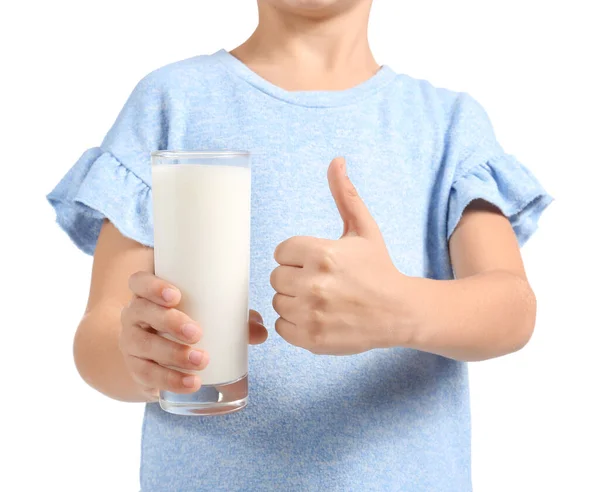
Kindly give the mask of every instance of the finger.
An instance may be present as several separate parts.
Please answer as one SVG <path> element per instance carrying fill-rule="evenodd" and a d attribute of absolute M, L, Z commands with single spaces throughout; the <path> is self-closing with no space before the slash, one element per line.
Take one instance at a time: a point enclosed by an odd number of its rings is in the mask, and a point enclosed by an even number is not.
<path fill-rule="evenodd" d="M 324 239 L 307 236 L 294 236 L 283 241 L 275 248 L 274 255 L 274 259 L 281 265 L 303 267 L 307 260 L 310 256 L 312 251 L 320 246 Z"/>
<path fill-rule="evenodd" d="M 299 298 L 276 293 L 273 298 L 272 305 L 274 309 L 279 315 L 282 318 L 293 323 L 297 322 L 299 311 Z"/>
<path fill-rule="evenodd" d="M 260 313 L 254 310 L 249 310 L 249 343 L 253 345 L 259 344 L 264 342 L 268 337 L 268 332 L 265 326 L 263 318 Z"/>
<path fill-rule="evenodd" d="M 144 386 L 156 388 L 177 393 L 192 393 L 198 391 L 201 385 L 201 381 L 199 376 L 195 374 L 185 374 L 175 370 L 163 367 L 152 361 L 138 358 L 133 356 L 129 356 L 127 361 L 130 369 L 135 379 Z"/>
<path fill-rule="evenodd" d="M 167 334 L 186 344 L 193 344 L 199 342 L 202 336 L 202 331 L 201 327 L 184 313 L 176 309 L 163 307 L 141 297 L 135 297 L 128 307 L 123 310 L 122 315 L 122 320 L 124 325 L 129 324 L 137 325 L 143 327 L 149 326 L 159 332 Z"/>
<path fill-rule="evenodd" d="M 136 357 L 153 361 L 161 365 L 184 370 L 202 370 L 208 365 L 209 357 L 207 353 L 183 344 L 172 341 L 161 336 L 139 327 L 135 327 L 129 331 L 125 343 L 125 349 L 128 354 Z"/>
<path fill-rule="evenodd" d="M 334 199 L 339 212 L 344 224 L 343 236 L 350 235 L 357 235 L 365 237 L 380 237 L 379 229 L 376 223 L 365 204 L 359 195 L 356 189 L 346 174 L 345 158 L 339 157 L 333 160 L 329 166 L 327 174 L 331 193 Z"/>
<path fill-rule="evenodd" d="M 282 294 L 293 296 L 298 294 L 300 290 L 300 284 L 303 271 L 301 268 L 286 266 L 278 266 L 272 271 L 270 278 L 270 283 L 274 290 Z"/>
<path fill-rule="evenodd" d="M 253 345 L 261 344 L 267 340 L 268 336 L 268 332 L 264 325 L 251 321 L 249 324 L 249 343 Z"/>
<path fill-rule="evenodd" d="M 304 348 L 305 342 L 302 331 L 294 324 L 289 321 L 284 319 L 280 317 L 276 320 L 275 325 L 275 331 L 284 339 L 290 344 Z"/>
<path fill-rule="evenodd" d="M 258 312 L 255 310 L 250 309 L 252 310 L 249 310 L 249 321 L 253 321 L 258 323 L 262 325 L 264 325 L 264 321 L 262 315 Z"/>
<path fill-rule="evenodd" d="M 181 299 L 181 293 L 176 287 L 148 272 L 141 271 L 130 276 L 129 281 L 129 288 L 135 295 L 149 300 L 157 304 L 169 307 L 177 306 Z"/>

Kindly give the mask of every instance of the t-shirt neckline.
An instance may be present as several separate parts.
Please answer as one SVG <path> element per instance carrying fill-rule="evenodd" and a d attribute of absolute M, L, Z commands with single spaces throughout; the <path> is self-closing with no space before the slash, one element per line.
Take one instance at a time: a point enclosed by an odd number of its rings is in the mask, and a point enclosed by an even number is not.
<path fill-rule="evenodd" d="M 377 92 L 395 78 L 396 74 L 388 65 L 382 65 L 378 71 L 369 79 L 351 88 L 343 90 L 319 91 L 288 91 L 268 81 L 253 71 L 241 61 L 224 49 L 222 49 L 211 55 L 220 62 L 230 71 L 264 93 L 282 101 L 301 106 L 310 107 L 332 107 L 349 105 L 365 98 Z"/>

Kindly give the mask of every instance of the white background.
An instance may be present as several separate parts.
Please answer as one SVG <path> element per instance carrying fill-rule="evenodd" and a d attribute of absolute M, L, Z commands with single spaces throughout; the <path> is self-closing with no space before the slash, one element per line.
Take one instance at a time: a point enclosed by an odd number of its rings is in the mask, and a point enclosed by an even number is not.
<path fill-rule="evenodd" d="M 597 25 L 592 14 L 593 0 L 564 2 L 509 0 L 375 0 L 371 29 L 372 46 L 378 62 L 443 87 L 469 92 L 487 108 L 502 146 L 532 169 L 557 200 L 544 215 L 539 231 L 524 249 L 528 272 L 540 303 L 536 333 L 528 346 L 519 353 L 496 360 L 471 365 L 473 425 L 473 480 L 476 491 L 521 492 L 554 490 L 600 491 L 600 418 L 597 347 L 600 342 L 598 312 L 599 249 L 596 242 L 600 117 Z M 256 18 L 254 1 L 91 1 L 13 2 L 11 8 L 1 7 L 2 96 L 1 128 L 3 173 L 0 197 L 3 228 L 2 253 L 2 411 L 0 441 L 4 450 L 2 479 L 8 490 L 137 491 L 142 406 L 111 401 L 86 386 L 77 376 L 71 356 L 72 338 L 86 301 L 91 261 L 71 244 L 54 223 L 54 214 L 44 197 L 86 148 L 98 145 L 138 80 L 153 69 L 173 61 L 238 45 L 251 32 Z"/>

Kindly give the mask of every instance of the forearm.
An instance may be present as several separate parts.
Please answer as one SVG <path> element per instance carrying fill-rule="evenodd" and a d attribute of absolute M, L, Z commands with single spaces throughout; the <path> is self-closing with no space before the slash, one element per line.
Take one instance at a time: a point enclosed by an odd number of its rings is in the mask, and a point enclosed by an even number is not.
<path fill-rule="evenodd" d="M 528 283 L 524 278 L 506 271 L 491 271 L 456 280 L 411 279 L 412 302 L 409 327 L 404 326 L 394 330 L 397 344 L 459 360 L 470 361 L 489 359 L 517 351 L 525 345 L 531 336 L 535 322 L 536 308 L 535 297 Z"/>
<path fill-rule="evenodd" d="M 116 400 L 135 402 L 147 401 L 148 396 L 144 394 L 139 384 L 134 381 L 126 367 L 118 342 L 121 329 L 121 324 L 120 320 L 122 307 L 117 304 L 111 305 L 101 304 L 92 311 L 86 314 L 79 325 L 74 342 L 74 357 L 77 368 L 82 378 L 91 386 L 102 393 Z"/>

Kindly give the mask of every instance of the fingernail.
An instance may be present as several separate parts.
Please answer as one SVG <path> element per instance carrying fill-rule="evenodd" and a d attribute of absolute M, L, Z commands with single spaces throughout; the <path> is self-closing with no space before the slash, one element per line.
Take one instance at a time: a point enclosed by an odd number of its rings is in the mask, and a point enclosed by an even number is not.
<path fill-rule="evenodd" d="M 196 376 L 192 375 L 188 375 L 190 376 L 185 376 L 182 380 L 183 385 L 186 387 L 191 388 L 195 386 L 196 384 Z"/>
<path fill-rule="evenodd" d="M 198 351 L 193 350 L 189 353 L 188 357 L 191 363 L 196 365 L 200 365 L 203 359 L 203 353 Z"/>
<path fill-rule="evenodd" d="M 189 339 L 191 340 L 196 339 L 200 335 L 200 331 L 199 327 L 198 327 L 193 324 L 188 324 L 190 323 L 183 325 L 181 329 L 184 336 Z"/>
<path fill-rule="evenodd" d="M 162 295 L 163 299 L 167 302 L 174 302 L 177 297 L 177 291 L 174 291 L 176 290 L 169 288 L 167 288 L 162 291 Z"/>

